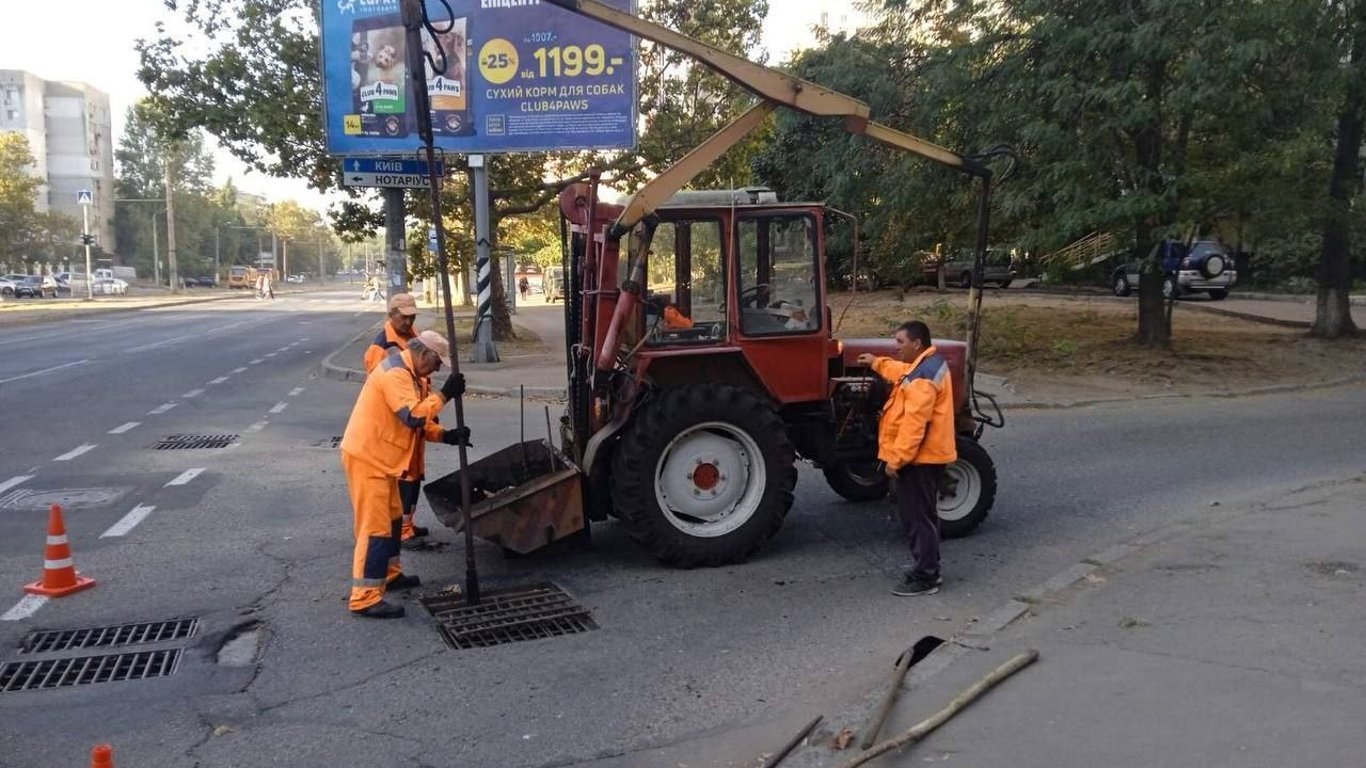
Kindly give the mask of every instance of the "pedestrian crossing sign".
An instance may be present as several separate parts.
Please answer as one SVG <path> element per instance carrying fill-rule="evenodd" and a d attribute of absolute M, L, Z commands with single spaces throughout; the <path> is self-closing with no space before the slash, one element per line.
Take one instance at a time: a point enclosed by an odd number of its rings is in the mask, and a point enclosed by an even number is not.
<path fill-rule="evenodd" d="M 78 205 L 93 205 L 93 196 L 90 190 L 79 190 L 77 193 L 77 201 Z"/>

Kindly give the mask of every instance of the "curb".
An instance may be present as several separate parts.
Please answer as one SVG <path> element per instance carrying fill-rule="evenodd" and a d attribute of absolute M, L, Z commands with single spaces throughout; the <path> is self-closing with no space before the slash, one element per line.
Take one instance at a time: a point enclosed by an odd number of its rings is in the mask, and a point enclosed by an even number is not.
<path fill-rule="evenodd" d="M 1323 382 L 1273 385 L 1229 392 L 1187 393 L 1169 393 L 1131 397 L 1104 398 L 1066 403 L 1049 402 L 1001 404 L 1002 410 L 1060 410 L 1098 405 L 1176 399 L 1217 398 L 1225 399 L 1326 389 L 1358 383 L 1366 381 L 1366 373 L 1351 375 Z"/>
<path fill-rule="evenodd" d="M 1261 315 L 1202 304 L 1187 304 L 1177 304 L 1184 309 L 1211 314 L 1231 317 L 1256 323 L 1301 330 L 1306 330 L 1312 327 L 1312 322 L 1272 318 Z"/>
<path fill-rule="evenodd" d="M 337 365 L 332 361 L 337 355 L 344 351 L 352 344 L 372 334 L 383 324 L 384 320 L 380 320 L 356 335 L 350 338 L 324 358 L 319 365 L 324 377 L 341 381 L 347 381 L 364 382 L 366 377 L 365 373 L 357 369 Z"/>
<path fill-rule="evenodd" d="M 38 309 L 31 312 L 17 313 L 11 318 L 7 317 L 9 313 L 0 313 L 0 317 L 9 319 L 9 323 L 0 323 L 20 326 L 52 319 L 55 315 L 61 317 L 66 311 L 79 311 L 83 317 L 88 316 L 178 307 L 199 304 L 251 298 L 251 294 L 241 294 L 234 292 L 230 294 L 191 298 L 187 298 L 140 306 L 123 306 L 115 305 L 101 306 L 91 309 L 70 310 L 56 309 Z M 313 292 L 305 290 L 290 291 L 276 291 L 277 295 L 295 296 Z"/>

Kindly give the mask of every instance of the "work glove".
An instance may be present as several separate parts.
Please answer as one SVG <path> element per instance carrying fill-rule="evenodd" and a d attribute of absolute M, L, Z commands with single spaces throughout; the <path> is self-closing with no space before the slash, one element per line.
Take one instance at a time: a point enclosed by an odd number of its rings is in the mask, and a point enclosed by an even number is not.
<path fill-rule="evenodd" d="M 467 427 L 457 427 L 452 429 L 445 429 L 443 432 L 441 442 L 448 445 L 463 445 L 466 447 L 472 447 L 470 440 L 470 429 Z"/>
<path fill-rule="evenodd" d="M 447 401 L 451 400 L 464 394 L 466 390 L 465 378 L 462 372 L 453 372 L 446 380 L 439 391 Z"/>

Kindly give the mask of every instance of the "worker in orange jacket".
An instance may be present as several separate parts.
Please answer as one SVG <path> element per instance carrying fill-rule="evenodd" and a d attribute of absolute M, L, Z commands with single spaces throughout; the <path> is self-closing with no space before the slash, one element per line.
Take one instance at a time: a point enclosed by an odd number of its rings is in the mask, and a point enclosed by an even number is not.
<path fill-rule="evenodd" d="M 388 303 L 388 317 L 383 328 L 366 349 L 364 356 L 364 365 L 367 374 L 394 352 L 406 350 L 409 341 L 416 336 L 414 327 L 417 310 L 415 298 L 406 292 L 391 296 Z M 425 442 L 419 441 L 415 449 L 412 466 L 399 480 L 400 496 L 403 508 L 402 515 L 401 543 L 406 544 L 430 534 L 426 527 L 416 525 L 414 521 L 417 503 L 420 497 L 420 487 L 425 475 Z M 432 422 L 429 426 L 428 440 L 436 442 L 441 440 L 441 430 L 438 424 Z M 425 391 L 430 391 L 430 379 L 425 379 Z"/>
<path fill-rule="evenodd" d="M 940 574 L 938 496 L 945 466 L 957 460 L 953 406 L 953 390 L 948 361 L 936 353 L 927 324 L 912 320 L 899 327 L 894 335 L 898 353 L 892 358 L 862 354 L 857 358 L 893 387 L 884 406 L 878 428 L 878 457 L 888 477 L 894 482 L 901 520 L 910 542 L 914 563 L 892 591 L 901 596 L 936 594 L 943 582 Z"/>
<path fill-rule="evenodd" d="M 464 377 L 457 372 L 448 378 L 438 394 L 428 394 L 422 383 L 449 361 L 449 343 L 435 331 L 426 331 L 408 342 L 408 348 L 385 359 L 368 376 L 348 422 L 340 448 L 342 461 L 353 506 L 355 541 L 349 607 L 353 615 L 376 618 L 397 618 L 404 615 L 404 608 L 384 600 L 386 589 L 406 589 L 420 585 L 419 578 L 402 573 L 399 545 L 402 509 L 398 481 L 412 467 L 414 448 L 422 442 L 430 424 L 445 403 L 464 392 Z M 451 445 L 468 444 L 469 429 L 443 430 L 442 441 Z"/>

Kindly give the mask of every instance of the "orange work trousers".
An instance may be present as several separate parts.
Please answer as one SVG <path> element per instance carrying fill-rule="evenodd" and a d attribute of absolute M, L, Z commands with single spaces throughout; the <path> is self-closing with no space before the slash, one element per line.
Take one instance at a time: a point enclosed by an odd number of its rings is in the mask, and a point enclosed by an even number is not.
<path fill-rule="evenodd" d="M 353 611 L 363 610 L 383 600 L 387 584 L 402 574 L 400 559 L 400 535 L 402 508 L 397 478 L 386 475 L 378 469 L 343 452 L 341 458 L 354 511 L 354 552 L 349 607 Z"/>

